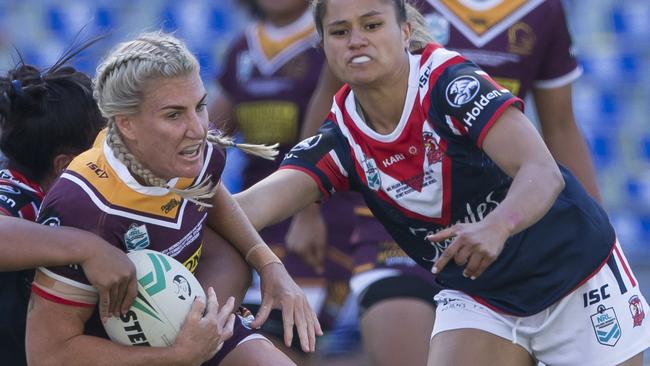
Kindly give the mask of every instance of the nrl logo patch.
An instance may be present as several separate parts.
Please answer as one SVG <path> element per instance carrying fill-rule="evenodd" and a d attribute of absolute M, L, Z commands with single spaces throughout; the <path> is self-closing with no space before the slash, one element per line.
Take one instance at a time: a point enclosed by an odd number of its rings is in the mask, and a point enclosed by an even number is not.
<path fill-rule="evenodd" d="M 591 315 L 591 320 L 596 336 L 598 342 L 603 345 L 610 346 L 615 346 L 621 336 L 621 329 L 613 307 L 607 308 L 603 305 L 598 305 L 596 314 Z"/>
<path fill-rule="evenodd" d="M 129 226 L 129 228 L 124 236 L 124 240 L 126 247 L 128 251 L 139 250 L 146 248 L 150 245 L 150 241 L 146 227 L 147 226 L 143 224 L 139 225 L 134 223 Z"/>

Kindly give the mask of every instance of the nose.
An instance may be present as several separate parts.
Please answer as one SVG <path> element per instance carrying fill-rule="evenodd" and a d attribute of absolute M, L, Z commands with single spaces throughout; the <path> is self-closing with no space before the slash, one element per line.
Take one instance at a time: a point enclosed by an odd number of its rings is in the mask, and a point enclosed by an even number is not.
<path fill-rule="evenodd" d="M 186 134 L 188 138 L 197 139 L 202 139 L 205 135 L 207 131 L 209 122 L 207 116 L 195 111 L 191 113 L 187 123 L 187 129 Z"/>
<path fill-rule="evenodd" d="M 348 45 L 350 49 L 358 49 L 364 47 L 368 44 L 368 41 L 364 34 L 358 29 L 355 27 L 350 30 L 350 33 Z"/>

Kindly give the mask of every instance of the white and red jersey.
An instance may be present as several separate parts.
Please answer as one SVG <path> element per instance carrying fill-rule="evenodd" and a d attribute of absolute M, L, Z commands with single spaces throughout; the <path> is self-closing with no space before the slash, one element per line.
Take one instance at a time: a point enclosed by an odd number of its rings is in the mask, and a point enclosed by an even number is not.
<path fill-rule="evenodd" d="M 450 242 L 431 243 L 424 237 L 459 222 L 478 222 L 499 205 L 506 195 L 512 181 L 490 158 L 482 149 L 483 140 L 493 124 L 509 106 L 523 108 L 522 101 L 500 86 L 475 65 L 456 53 L 432 44 L 424 49 L 421 55 L 410 55 L 410 70 L 408 88 L 402 115 L 394 131 L 385 136 L 369 128 L 359 113 L 353 92 L 347 84 L 335 96 L 331 113 L 319 134 L 298 144 L 285 157 L 282 168 L 300 170 L 312 176 L 326 198 L 337 191 L 352 189 L 362 193 L 369 208 L 408 255 L 428 270 Z M 442 285 L 462 290 L 483 300 L 491 306 L 515 315 L 529 315 L 542 310 L 569 292 L 592 273 L 609 256 L 614 240 L 614 233 L 604 212 L 585 192 L 569 172 L 562 169 L 567 186 L 550 211 L 539 222 L 508 240 L 500 257 L 477 279 L 472 281 L 461 276 L 462 268 L 451 263 L 436 278 Z"/>

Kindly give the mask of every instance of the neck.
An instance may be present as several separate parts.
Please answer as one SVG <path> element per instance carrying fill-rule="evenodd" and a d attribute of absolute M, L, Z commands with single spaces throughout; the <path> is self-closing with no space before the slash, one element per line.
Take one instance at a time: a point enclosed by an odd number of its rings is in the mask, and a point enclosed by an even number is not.
<path fill-rule="evenodd" d="M 281 12 L 274 14 L 266 14 L 265 20 L 272 25 L 276 27 L 283 27 L 291 24 L 300 18 L 306 11 L 307 7 L 306 6 L 300 8 L 291 10 L 286 12 Z"/>
<path fill-rule="evenodd" d="M 376 85 L 370 86 L 351 86 L 355 96 L 363 112 L 366 124 L 378 133 L 383 134 L 389 134 L 394 131 L 398 124 L 402 115 L 408 89 L 409 73 L 409 62 L 408 55 L 405 54 L 406 60 L 397 70 L 384 80 Z"/>

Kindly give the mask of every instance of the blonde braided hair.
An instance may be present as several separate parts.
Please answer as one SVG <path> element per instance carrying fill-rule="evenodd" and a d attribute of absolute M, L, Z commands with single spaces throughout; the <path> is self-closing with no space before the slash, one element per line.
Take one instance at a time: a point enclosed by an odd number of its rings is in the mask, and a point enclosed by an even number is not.
<path fill-rule="evenodd" d="M 186 189 L 179 189 L 169 186 L 165 180 L 157 176 L 136 159 L 125 144 L 115 123 L 115 115 L 133 115 L 138 113 L 141 101 L 145 97 L 143 91 L 147 82 L 157 79 L 189 75 L 199 70 L 199 63 L 182 41 L 168 34 L 158 32 L 141 34 L 134 40 L 118 44 L 97 68 L 93 94 L 103 115 L 108 119 L 108 127 L 106 141 L 118 160 L 125 164 L 131 173 L 140 178 L 146 185 L 165 188 L 200 206 L 211 207 L 210 203 L 202 202 L 214 196 L 217 187 L 211 183 L 209 175 L 199 183 Z M 207 141 L 226 147 L 231 146 L 240 148 L 244 151 L 272 160 L 277 154 L 277 144 L 272 146 L 260 145 L 237 144 L 225 136 L 208 134 Z"/>

